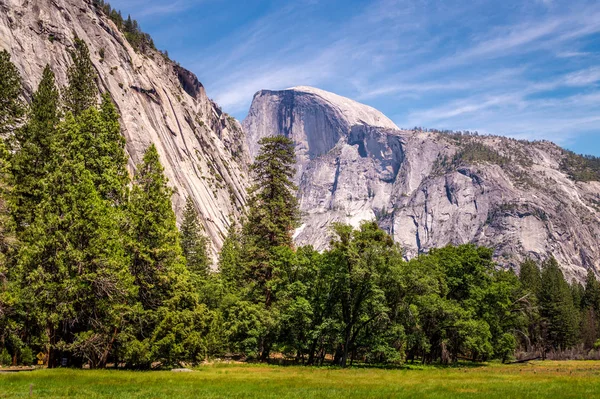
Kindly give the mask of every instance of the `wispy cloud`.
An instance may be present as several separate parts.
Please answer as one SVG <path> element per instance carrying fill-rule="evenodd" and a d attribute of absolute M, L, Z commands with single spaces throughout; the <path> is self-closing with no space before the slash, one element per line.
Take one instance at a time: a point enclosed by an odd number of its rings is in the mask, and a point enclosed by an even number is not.
<path fill-rule="evenodd" d="M 181 43 L 178 51 L 172 51 L 172 40 L 167 43 L 171 55 L 200 76 L 209 94 L 229 112 L 240 118 L 244 117 L 255 92 L 262 89 L 280 89 L 300 85 L 314 85 L 367 103 L 383 111 L 399 125 L 478 130 L 535 139 L 547 136 L 562 143 L 593 130 L 600 130 L 597 106 L 591 102 L 600 90 L 600 45 L 600 3 L 592 0 L 505 0 L 480 0 L 469 2 L 454 0 L 376 0 L 369 2 L 353 0 L 300 0 L 292 2 L 253 2 L 245 3 L 216 0 L 178 0 L 168 3 L 151 0 L 147 3 L 136 0 L 115 0 L 137 5 L 141 16 L 153 21 L 165 16 L 161 32 L 168 38 L 189 34 L 189 39 Z M 206 24 L 217 20 L 199 36 L 199 17 Z M 198 18 L 189 17 L 197 9 Z"/>

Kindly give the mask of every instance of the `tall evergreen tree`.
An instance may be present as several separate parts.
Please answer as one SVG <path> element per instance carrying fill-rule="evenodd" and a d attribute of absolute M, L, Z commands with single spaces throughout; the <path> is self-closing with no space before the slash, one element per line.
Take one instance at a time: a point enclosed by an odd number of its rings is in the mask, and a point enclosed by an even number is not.
<path fill-rule="evenodd" d="M 587 308 L 593 309 L 596 313 L 600 314 L 600 283 L 597 279 L 595 273 L 590 269 L 587 274 L 585 282 L 585 287 L 584 294 L 582 300 L 582 307 Z"/>
<path fill-rule="evenodd" d="M 3 141 L 0 139 L 0 285 L 6 282 L 7 275 L 8 271 L 7 266 L 7 255 L 15 241 L 14 230 L 10 215 L 10 210 L 8 198 L 10 197 L 12 189 L 10 185 L 10 174 L 9 153 Z"/>
<path fill-rule="evenodd" d="M 268 283 L 272 278 L 272 267 L 269 261 L 271 254 L 271 250 L 279 246 L 292 247 L 292 234 L 299 221 L 299 210 L 296 195 L 297 188 L 292 181 L 295 171 L 295 151 L 293 141 L 283 136 L 265 137 L 259 141 L 261 147 L 259 153 L 251 167 L 255 183 L 249 190 L 250 199 L 247 219 L 243 227 L 243 234 L 245 255 L 248 262 L 247 272 L 251 281 L 255 282 L 262 292 L 265 304 L 269 306 L 272 300 L 272 293 Z"/>
<path fill-rule="evenodd" d="M 24 106 L 20 99 L 21 91 L 21 84 L 20 75 L 15 65 L 11 62 L 9 53 L 3 49 L 0 53 L 0 138 L 5 139 L 8 133 L 12 132 L 18 125 L 20 120 L 24 113 Z"/>
<path fill-rule="evenodd" d="M 537 264 L 533 260 L 529 259 L 521 264 L 520 268 L 519 279 L 522 285 L 523 289 L 536 299 L 539 295 L 541 290 L 541 272 Z"/>
<path fill-rule="evenodd" d="M 20 76 L 16 67 L 10 60 L 10 56 L 7 51 L 3 50 L 0 53 L 0 279 L 5 278 L 7 273 L 6 264 L 6 255 L 13 239 L 13 227 L 9 215 L 10 215 L 9 200 L 12 195 L 11 179 L 10 153 L 6 145 L 9 133 L 14 131 L 24 113 L 24 108 L 22 103 L 19 98 L 21 93 L 21 83 Z"/>
<path fill-rule="evenodd" d="M 85 110 L 97 104 L 98 89 L 96 82 L 96 71 L 90 57 L 88 46 L 81 38 L 74 37 L 74 48 L 71 52 L 71 56 L 73 63 L 68 70 L 68 86 L 65 91 L 64 100 L 66 109 L 70 111 L 76 116 L 80 114 Z"/>
<path fill-rule="evenodd" d="M 30 330 L 44 331 L 42 338 L 46 343 L 50 366 L 57 365 L 57 354 L 68 355 L 75 363 L 89 360 L 92 366 L 99 366 L 105 363 L 133 289 L 126 259 L 117 225 L 113 207 L 99 195 L 93 181 L 93 173 L 86 168 L 84 156 L 77 151 L 82 128 L 70 113 L 59 127 L 60 140 L 56 146 L 56 152 L 51 159 L 41 202 L 37 207 L 34 222 L 23 232 L 23 243 L 19 255 L 19 266 L 22 282 L 27 287 L 25 301 L 33 317 L 29 318 Z"/>
<path fill-rule="evenodd" d="M 565 280 L 556 259 L 552 258 L 545 262 L 542 269 L 541 281 L 540 307 L 543 324 L 544 337 L 546 342 L 546 347 L 556 349 L 566 349 L 573 346 L 577 342 L 578 336 L 578 312 L 573 303 L 573 299 L 569 285 Z"/>
<path fill-rule="evenodd" d="M 125 141 L 120 132 L 119 116 L 109 96 L 106 93 L 103 97 L 100 110 L 95 107 L 91 107 L 81 112 L 77 118 L 81 127 L 78 142 L 78 151 L 84 156 L 86 167 L 91 173 L 96 187 L 102 197 L 109 200 L 115 205 L 124 204 L 129 176 L 126 168 L 127 158 L 125 151 Z"/>
<path fill-rule="evenodd" d="M 181 244 L 187 267 L 192 273 L 202 277 L 207 277 L 209 270 L 209 260 L 207 252 L 207 239 L 203 232 L 193 200 L 187 196 L 180 232 L 181 232 Z"/>
<path fill-rule="evenodd" d="M 585 283 L 584 292 L 581 303 L 582 311 L 582 326 L 581 330 L 582 340 L 585 348 L 589 349 L 593 348 L 595 344 L 600 337 L 600 284 L 597 279 L 595 273 L 590 269 L 587 274 Z"/>
<path fill-rule="evenodd" d="M 241 238 L 236 223 L 232 221 L 229 227 L 228 232 L 221 249 L 218 262 L 219 272 L 220 277 L 227 290 L 231 290 L 238 291 L 244 283 L 243 269 L 241 255 L 242 249 Z"/>
<path fill-rule="evenodd" d="M 13 255 L 16 247 L 16 239 L 14 226 L 11 215 L 12 207 L 11 202 L 14 192 L 13 180 L 11 176 L 10 153 L 7 143 L 12 139 L 11 133 L 17 131 L 24 113 L 24 107 L 20 99 L 21 91 L 21 80 L 17 69 L 11 61 L 8 52 L 2 50 L 0 54 L 0 348 L 5 351 L 10 345 L 13 356 L 13 361 L 16 360 L 16 353 L 20 345 L 21 325 L 15 319 L 15 314 L 21 307 L 18 293 L 15 289 L 18 283 L 18 278 L 15 274 L 13 265 L 14 261 Z"/>
<path fill-rule="evenodd" d="M 155 309 L 162 305 L 172 295 L 173 281 L 177 276 L 173 273 L 178 273 L 185 269 L 176 221 L 171 202 L 173 191 L 167 184 L 167 178 L 163 175 L 163 170 L 156 147 L 152 144 L 145 152 L 142 163 L 137 167 L 128 210 L 130 243 L 129 248 L 132 257 L 131 272 L 139 289 L 139 299 L 145 309 Z"/>
<path fill-rule="evenodd" d="M 15 218 L 20 231 L 33 222 L 35 207 L 42 201 L 43 188 L 49 169 L 53 148 L 56 144 L 57 136 L 57 127 L 60 120 L 59 101 L 59 93 L 55 83 L 55 75 L 47 64 L 43 72 L 42 79 L 37 90 L 34 94 L 30 105 L 27 124 L 15 132 L 15 151 L 12 161 L 12 171 L 14 179 L 15 191 Z"/>
<path fill-rule="evenodd" d="M 539 350 L 542 343 L 542 333 L 540 329 L 540 315 L 539 304 L 542 286 L 542 281 L 541 272 L 536 262 L 529 259 L 521 264 L 519 278 L 521 284 L 522 302 L 526 305 L 524 310 L 525 312 L 527 327 L 527 334 L 520 337 L 524 339 L 524 346 L 527 351 L 534 349 Z"/>

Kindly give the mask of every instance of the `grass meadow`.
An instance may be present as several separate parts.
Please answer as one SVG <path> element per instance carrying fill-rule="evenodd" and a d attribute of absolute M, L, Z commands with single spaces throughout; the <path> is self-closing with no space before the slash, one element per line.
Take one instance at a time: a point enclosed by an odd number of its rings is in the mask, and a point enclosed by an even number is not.
<path fill-rule="evenodd" d="M 600 398 L 600 361 L 548 361 L 509 365 L 492 364 L 473 367 L 408 367 L 401 369 L 353 368 L 348 369 L 242 364 L 218 364 L 199 367 L 192 372 L 100 370 L 58 369 L 42 369 L 31 372 L 9 373 L 0 373 L 0 398 L 30 398 L 42 398 L 232 398 L 480 398 Z"/>

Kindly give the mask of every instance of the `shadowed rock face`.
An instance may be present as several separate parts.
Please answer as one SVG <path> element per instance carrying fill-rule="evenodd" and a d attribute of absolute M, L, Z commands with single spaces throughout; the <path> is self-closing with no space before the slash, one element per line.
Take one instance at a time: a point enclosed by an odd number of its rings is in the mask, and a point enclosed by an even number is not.
<path fill-rule="evenodd" d="M 598 240 L 600 236 L 600 182 L 574 182 L 561 170 L 560 163 L 566 152 L 549 142 L 532 143 L 497 137 L 467 136 L 400 130 L 377 110 L 317 89 L 302 87 L 280 91 L 262 91 L 256 94 L 248 115 L 243 123 L 252 157 L 258 152 L 257 141 L 262 137 L 274 134 L 286 135 L 296 142 L 298 165 L 296 180 L 299 186 L 298 196 L 303 216 L 302 224 L 294 236 L 298 244 L 311 244 L 322 250 L 328 245 L 331 224 L 338 221 L 358 225 L 363 219 L 375 219 L 404 247 L 406 257 L 413 257 L 430 249 L 448 244 L 476 243 L 494 248 L 496 260 L 503 266 L 515 267 L 527 257 L 542 261 L 553 254 L 562 265 L 567 277 L 583 278 L 588 268 L 598 270 L 600 263 Z"/>
<path fill-rule="evenodd" d="M 72 44 L 74 33 L 89 45 L 92 61 L 98 73 L 98 84 L 101 91 L 110 93 L 121 114 L 122 130 L 126 139 L 131 171 L 141 159 L 144 151 L 152 142 L 156 145 L 170 182 L 177 191 L 173 198 L 174 209 L 179 216 L 182 212 L 186 195 L 194 199 L 207 233 L 211 239 L 214 251 L 220 247 L 231 217 L 237 218 L 245 203 L 245 193 L 249 155 L 240 124 L 222 112 L 216 104 L 209 100 L 196 76 L 153 51 L 141 54 L 134 51 L 114 24 L 86 0 L 0 0 L 0 49 L 7 50 L 20 71 L 27 97 L 31 95 L 39 83 L 44 66 L 48 63 L 56 74 L 58 85 L 66 85 L 66 70 L 71 63 L 68 51 Z"/>

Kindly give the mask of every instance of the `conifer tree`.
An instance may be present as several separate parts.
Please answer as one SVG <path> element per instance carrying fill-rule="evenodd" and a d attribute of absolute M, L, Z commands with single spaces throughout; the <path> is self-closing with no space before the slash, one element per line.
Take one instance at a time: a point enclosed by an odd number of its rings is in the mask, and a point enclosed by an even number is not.
<path fill-rule="evenodd" d="M 247 219 L 243 227 L 243 233 L 245 257 L 248 261 L 247 272 L 250 278 L 263 291 L 264 301 L 268 308 L 272 300 L 272 292 L 267 283 L 272 279 L 272 266 L 269 261 L 272 249 L 281 246 L 293 247 L 292 234 L 299 221 L 299 210 L 296 195 L 297 188 L 292 181 L 295 173 L 295 155 L 294 142 L 283 136 L 264 137 L 259 142 L 261 149 L 251 168 L 256 183 L 249 190 L 250 199 Z"/>
<path fill-rule="evenodd" d="M 198 219 L 198 215 L 193 200 L 187 196 L 180 232 L 181 232 L 181 245 L 188 270 L 192 273 L 202 277 L 207 277 L 209 270 L 209 260 L 207 252 L 207 241 L 206 237 L 203 233 L 202 228 Z"/>
<path fill-rule="evenodd" d="M 119 116 L 109 96 L 105 94 L 102 99 L 101 108 L 91 107 L 81 112 L 77 119 L 81 127 L 80 134 L 77 138 L 78 145 L 77 151 L 84 156 L 86 167 L 91 173 L 97 189 L 102 197 L 107 199 L 116 205 L 124 203 L 129 176 L 126 168 L 127 158 L 125 151 L 125 141 L 120 132 Z"/>
<path fill-rule="evenodd" d="M 90 57 L 89 50 L 86 43 L 81 39 L 75 36 L 74 41 L 74 48 L 71 52 L 71 56 L 73 63 L 68 70 L 68 85 L 64 97 L 65 108 L 77 116 L 85 110 L 97 104 L 98 89 L 96 83 L 96 71 Z"/>
<path fill-rule="evenodd" d="M 574 305 L 572 296 L 569 285 L 565 280 L 556 259 L 552 258 L 545 262 L 542 269 L 541 278 L 540 311 L 543 323 L 544 336 L 547 348 L 562 349 L 566 349 L 573 346 L 577 342 L 578 336 L 578 327 L 579 323 L 578 312 Z"/>
<path fill-rule="evenodd" d="M 13 226 L 10 215 L 10 210 L 8 198 L 11 194 L 11 188 L 9 184 L 10 180 L 10 173 L 9 154 L 4 142 L 0 139 L 0 286 L 6 282 L 8 270 L 6 256 L 15 241 Z"/>
<path fill-rule="evenodd" d="M 584 294 L 582 300 L 582 308 L 589 308 L 593 309 L 596 313 L 600 313 L 600 283 L 597 279 L 593 271 L 594 270 L 589 269 L 587 274 L 585 282 L 585 287 Z"/>
<path fill-rule="evenodd" d="M 541 273 L 539 267 L 533 260 L 529 259 L 521 264 L 520 268 L 519 279 L 521 283 L 524 290 L 531 294 L 532 298 L 529 298 L 536 300 L 540 293 L 541 287 Z"/>
<path fill-rule="evenodd" d="M 128 212 L 130 230 L 129 235 L 130 240 L 129 249 L 132 255 L 131 272 L 135 279 L 135 283 L 139 290 L 139 299 L 145 309 L 156 309 L 172 296 L 173 282 L 177 277 L 175 274 L 181 273 L 185 269 L 175 216 L 171 204 L 171 199 L 173 191 L 167 184 L 167 178 L 163 175 L 163 170 L 156 147 L 152 144 L 145 152 L 142 163 L 138 165 L 134 180 Z"/>
<path fill-rule="evenodd" d="M 220 276 L 227 290 L 233 290 L 237 291 L 244 283 L 243 269 L 241 255 L 242 246 L 240 237 L 236 223 L 232 221 L 229 227 L 228 232 L 220 252 L 218 261 Z"/>
<path fill-rule="evenodd" d="M 43 331 L 43 338 L 47 343 L 50 367 L 56 364 L 58 351 L 69 355 L 74 363 L 88 360 L 93 367 L 104 365 L 120 325 L 122 315 L 133 292 L 132 278 L 128 272 L 127 263 L 114 213 L 114 208 L 99 195 L 94 184 L 92 172 L 86 168 L 84 156 L 77 151 L 82 128 L 69 112 L 59 128 L 60 141 L 56 144 L 56 152 L 51 159 L 41 202 L 37 207 L 34 222 L 23 232 L 23 243 L 19 255 L 19 268 L 22 275 L 22 284 L 26 284 L 26 304 L 34 318 L 29 321 L 31 330 Z"/>
<path fill-rule="evenodd" d="M 17 244 L 11 212 L 12 208 L 11 201 L 14 191 L 11 174 L 10 153 L 6 143 L 13 137 L 9 136 L 18 128 L 24 113 L 24 107 L 19 98 L 21 93 L 21 83 L 19 74 L 17 69 L 11 61 L 8 52 L 0 50 L 0 341 L 3 353 L 8 355 L 7 347 L 12 345 L 13 361 L 21 341 L 21 324 L 15 320 L 14 315 L 21 307 L 18 291 L 18 277 L 14 271 L 14 260 L 13 256 Z"/>
<path fill-rule="evenodd" d="M 537 264 L 533 260 L 529 259 L 521 264 L 519 277 L 523 297 L 522 302 L 526 304 L 525 309 L 527 320 L 527 335 L 524 342 L 527 351 L 540 346 L 542 342 L 542 338 L 540 328 L 540 320 L 539 303 L 542 283 L 541 276 L 541 272 Z"/>
<path fill-rule="evenodd" d="M 40 203 L 43 189 L 44 180 L 49 172 L 48 168 L 52 157 L 52 148 L 56 143 L 57 136 L 56 131 L 60 118 L 59 105 L 59 93 L 55 83 L 55 75 L 47 64 L 43 72 L 42 79 L 37 90 L 34 94 L 29 108 L 28 121 L 24 127 L 15 131 L 15 151 L 12 161 L 12 171 L 14 179 L 15 191 L 15 203 L 16 207 L 14 215 L 20 231 L 28 225 L 33 222 L 35 207 Z"/>
<path fill-rule="evenodd" d="M 24 106 L 20 99 L 21 91 L 21 84 L 20 75 L 15 65 L 10 60 L 10 55 L 5 49 L 0 52 L 0 138 L 5 139 L 8 133 L 12 132 L 18 125 L 20 120 L 24 113 Z"/>
<path fill-rule="evenodd" d="M 597 279 L 595 273 L 590 269 L 587 274 L 585 284 L 584 292 L 581 303 L 582 311 L 582 325 L 581 332 L 584 348 L 591 349 L 600 337 L 600 284 Z"/>
<path fill-rule="evenodd" d="M 0 51 L 0 280 L 6 277 L 6 255 L 13 239 L 13 227 L 10 218 L 9 198 L 12 194 L 11 181 L 10 153 L 5 143 L 8 138 L 8 134 L 13 132 L 24 112 L 24 108 L 19 98 L 21 90 L 21 85 L 20 76 L 16 67 L 10 60 L 10 56 L 6 50 Z"/>

